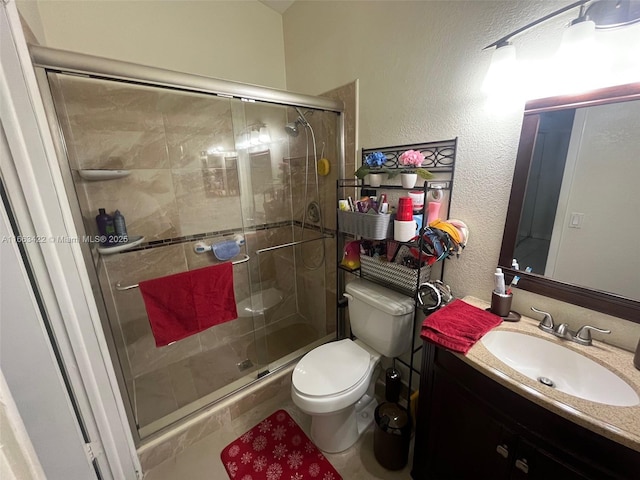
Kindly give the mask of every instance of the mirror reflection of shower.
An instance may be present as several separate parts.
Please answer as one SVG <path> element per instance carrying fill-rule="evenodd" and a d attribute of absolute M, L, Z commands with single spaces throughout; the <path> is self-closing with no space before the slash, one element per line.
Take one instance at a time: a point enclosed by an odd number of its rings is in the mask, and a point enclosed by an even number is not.
<path fill-rule="evenodd" d="M 290 122 L 285 125 L 285 132 L 292 137 L 297 137 L 300 132 L 300 127 L 304 128 L 306 138 L 305 159 L 304 205 L 303 211 L 302 230 L 302 240 L 304 240 L 304 234 L 308 216 L 311 221 L 318 221 L 320 228 L 320 233 L 324 236 L 324 225 L 323 216 L 319 204 L 320 200 L 319 189 L 317 148 L 314 130 L 308 121 L 305 115 L 312 115 L 313 111 L 302 112 L 298 107 L 294 107 L 298 114 L 298 118 L 294 122 Z M 310 156 L 309 132 L 311 135 L 313 154 L 315 179 L 315 200 L 309 203 L 308 180 Z M 307 270 L 315 270 L 324 265 L 325 253 L 325 245 L 322 241 L 322 252 L 317 264 L 307 264 L 304 253 L 301 257 L 303 265 Z"/>

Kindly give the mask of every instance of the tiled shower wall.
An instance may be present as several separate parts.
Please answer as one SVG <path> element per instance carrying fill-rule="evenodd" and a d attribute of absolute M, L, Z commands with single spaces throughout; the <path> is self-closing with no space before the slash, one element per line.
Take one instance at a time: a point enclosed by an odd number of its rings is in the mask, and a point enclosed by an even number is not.
<path fill-rule="evenodd" d="M 111 255 L 93 256 L 116 348 L 134 410 L 139 410 L 142 395 L 160 412 L 150 415 L 136 411 L 138 425 L 144 425 L 213 391 L 212 378 L 229 383 L 241 376 L 235 364 L 258 350 L 255 330 L 303 322 L 310 327 L 300 335 L 312 341 L 335 330 L 335 247 L 328 241 L 323 255 L 319 242 L 257 255 L 258 249 L 318 236 L 318 227 L 300 229 L 305 201 L 303 188 L 307 145 L 313 146 L 304 129 L 294 140 L 285 135 L 284 124 L 297 116 L 291 108 L 264 104 L 247 104 L 231 99 L 50 73 L 56 112 L 63 132 L 76 194 L 87 235 L 97 234 L 95 218 L 98 208 L 119 209 L 125 215 L 130 236 L 145 236 L 143 248 Z M 165 347 L 156 349 L 139 290 L 117 291 L 114 284 L 125 285 L 218 263 L 212 254 L 196 254 L 192 248 L 198 237 L 206 233 L 206 243 L 228 240 L 234 232 L 244 233 L 246 244 L 241 252 L 250 255 L 251 261 L 233 267 L 236 301 L 248 298 L 252 292 L 274 287 L 283 292 L 285 301 L 263 318 L 242 317 Z M 307 114 L 315 133 L 319 155 L 331 160 L 332 174 L 320 179 L 320 199 L 326 227 L 335 229 L 335 183 L 338 173 L 335 114 L 317 111 Z M 249 154 L 246 150 L 235 153 L 235 136 L 247 126 L 256 123 L 268 125 L 272 140 L 267 149 Z M 129 176 L 112 180 L 88 181 L 79 177 L 80 169 L 129 169 Z M 307 178 L 309 196 L 315 196 L 315 167 L 311 156 Z M 241 189 L 253 188 L 254 195 L 240 197 Z M 237 167 L 236 161 L 251 165 L 249 172 Z M 196 359 L 201 369 L 193 374 Z"/>

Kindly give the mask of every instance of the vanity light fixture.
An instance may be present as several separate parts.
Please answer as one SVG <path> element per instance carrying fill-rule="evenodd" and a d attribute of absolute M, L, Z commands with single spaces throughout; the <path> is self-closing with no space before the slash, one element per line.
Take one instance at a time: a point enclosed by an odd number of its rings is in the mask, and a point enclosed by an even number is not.
<path fill-rule="evenodd" d="M 574 76 L 583 74 L 584 64 L 595 63 L 594 57 L 600 58 L 595 51 L 596 47 L 595 34 L 596 30 L 612 29 L 622 27 L 640 22 L 640 0 L 579 0 L 548 14 L 506 35 L 487 46 L 483 50 L 495 48 L 491 63 L 483 84 L 483 92 L 503 91 L 508 78 L 512 78 L 516 75 L 515 58 L 515 48 L 511 42 L 514 37 L 552 18 L 576 8 L 580 8 L 578 17 L 573 20 L 562 34 L 562 39 L 555 58 L 556 64 L 562 67 L 566 72 L 574 72 Z M 512 65 L 512 71 L 505 70 L 507 62 Z M 498 78 L 496 72 L 501 72 Z"/>
<path fill-rule="evenodd" d="M 579 17 L 572 21 L 568 27 L 563 32 L 559 50 L 559 54 L 564 57 L 573 57 L 582 53 L 590 47 L 594 43 L 595 27 L 595 22 L 587 18 L 584 5 L 582 5 Z"/>
<path fill-rule="evenodd" d="M 496 45 L 496 49 L 493 53 L 491 63 L 483 84 L 483 91 L 490 93 L 502 90 L 510 84 L 511 84 L 516 71 L 516 50 L 514 45 L 507 41 L 503 43 Z"/>

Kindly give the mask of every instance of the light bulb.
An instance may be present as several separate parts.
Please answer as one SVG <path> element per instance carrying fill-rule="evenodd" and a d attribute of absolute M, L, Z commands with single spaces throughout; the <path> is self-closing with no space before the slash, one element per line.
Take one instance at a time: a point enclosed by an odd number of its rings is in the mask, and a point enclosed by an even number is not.
<path fill-rule="evenodd" d="M 513 83 L 516 73 L 516 55 L 515 46 L 508 44 L 497 47 L 492 56 L 491 63 L 487 72 L 482 88 L 485 93 L 493 93 L 504 92 L 505 87 L 509 89 L 513 88 Z"/>
<path fill-rule="evenodd" d="M 595 23 L 592 21 L 582 21 L 573 24 L 564 30 L 562 37 L 560 46 L 557 55 L 565 61 L 571 62 L 587 60 L 592 53 L 595 41 Z"/>
<path fill-rule="evenodd" d="M 581 21 L 573 24 L 564 30 L 561 42 L 549 71 L 555 74 L 554 82 L 555 94 L 574 94 L 592 89 L 600 83 L 598 69 L 601 73 L 604 69 L 598 61 L 599 57 L 598 50 L 595 40 L 595 23 L 591 21 Z"/>

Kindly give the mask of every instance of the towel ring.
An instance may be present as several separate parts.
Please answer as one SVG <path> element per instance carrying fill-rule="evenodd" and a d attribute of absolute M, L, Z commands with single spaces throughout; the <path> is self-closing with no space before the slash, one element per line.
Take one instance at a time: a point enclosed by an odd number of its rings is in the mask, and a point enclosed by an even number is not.
<path fill-rule="evenodd" d="M 441 306 L 442 302 L 442 296 L 439 289 L 434 284 L 427 282 L 419 285 L 417 294 L 418 304 L 424 313 L 436 311 Z"/>
<path fill-rule="evenodd" d="M 440 280 L 436 280 L 432 282 L 426 282 L 419 285 L 417 297 L 418 297 L 418 303 L 424 313 L 432 312 L 443 306 L 444 306 L 451 302 L 454 298 L 449 286 L 445 284 Z"/>

